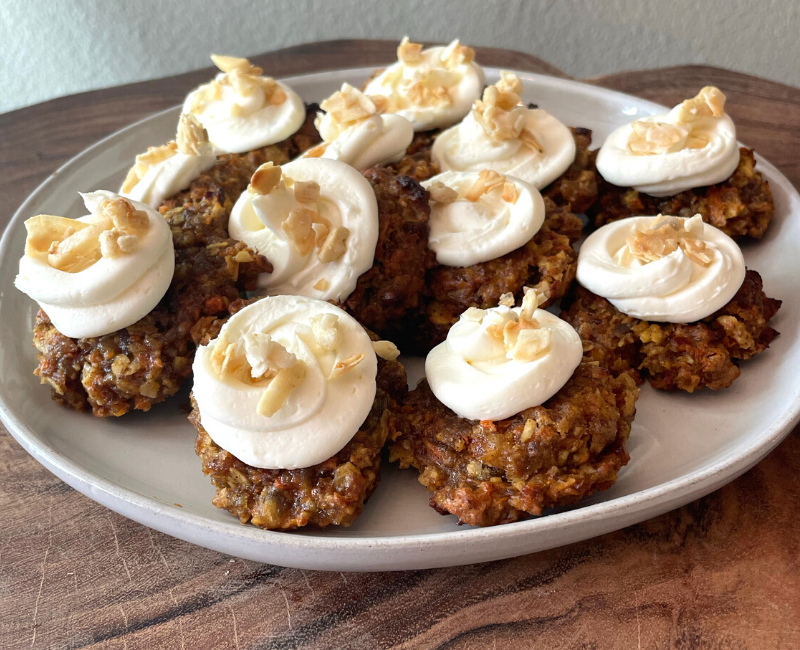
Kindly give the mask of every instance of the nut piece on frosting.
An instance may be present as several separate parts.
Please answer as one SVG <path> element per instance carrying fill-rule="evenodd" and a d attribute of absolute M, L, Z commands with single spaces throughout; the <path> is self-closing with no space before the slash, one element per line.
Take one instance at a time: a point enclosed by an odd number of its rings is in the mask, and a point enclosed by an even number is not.
<path fill-rule="evenodd" d="M 341 226 L 332 227 L 329 221 L 321 215 L 318 203 L 320 199 L 320 185 L 315 181 L 296 181 L 283 175 L 281 166 L 275 165 L 270 161 L 259 167 L 252 176 L 247 190 L 253 194 L 267 195 L 274 191 L 278 191 L 293 194 L 295 200 L 304 206 L 293 208 L 281 223 L 282 229 L 297 248 L 301 255 L 309 255 L 316 247 L 319 260 L 323 263 L 330 263 L 342 257 L 347 249 L 346 243 L 350 233 L 348 228 Z"/>
<path fill-rule="evenodd" d="M 660 259 L 670 254 L 679 248 L 694 262 L 702 266 L 708 266 L 713 259 L 714 251 L 700 237 L 704 228 L 701 215 L 697 214 L 690 219 L 685 219 L 660 215 L 650 223 L 637 229 L 634 235 L 627 238 L 626 243 L 632 256 L 646 264 Z"/>

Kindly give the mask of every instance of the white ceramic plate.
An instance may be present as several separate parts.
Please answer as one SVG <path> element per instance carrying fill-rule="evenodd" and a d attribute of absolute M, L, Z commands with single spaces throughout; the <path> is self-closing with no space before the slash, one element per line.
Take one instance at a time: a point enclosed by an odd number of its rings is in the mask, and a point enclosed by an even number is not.
<path fill-rule="evenodd" d="M 145 414 L 135 413 L 119 419 L 97 419 L 58 407 L 32 374 L 37 362 L 30 341 L 36 305 L 12 286 L 24 244 L 24 219 L 39 213 L 80 216 L 82 207 L 77 191 L 118 188 L 136 153 L 172 138 L 179 113 L 178 107 L 155 115 L 110 136 L 67 163 L 32 194 L 15 215 L 0 245 L 0 415 L 12 434 L 30 454 L 69 485 L 115 511 L 167 534 L 239 557 L 292 567 L 328 570 L 389 570 L 430 568 L 501 559 L 583 540 L 659 515 L 715 490 L 750 468 L 778 444 L 799 419 L 800 391 L 796 368 L 800 367 L 800 301 L 796 301 L 800 262 L 795 246 L 800 239 L 800 197 L 787 179 L 762 158 L 758 163 L 771 182 L 777 213 L 764 241 L 745 246 L 747 264 L 762 273 L 767 293 L 785 301 L 773 324 L 781 333 L 768 352 L 744 364 L 742 375 L 729 390 L 692 395 L 660 393 L 644 386 L 629 443 L 631 461 L 610 490 L 593 495 L 576 506 L 537 519 L 484 529 L 457 526 L 454 516 L 441 517 L 428 506 L 429 493 L 417 482 L 417 473 L 384 466 L 382 482 L 355 525 L 347 529 L 278 533 L 240 525 L 234 517 L 212 506 L 213 489 L 193 451 L 195 431 L 178 406 L 187 400 L 188 389 Z M 663 107 L 641 99 L 579 83 L 519 71 L 526 85 L 525 101 L 534 101 L 569 125 L 593 128 L 597 144 L 616 126 L 640 116 L 661 112 Z M 308 101 L 319 101 L 347 81 L 359 85 L 373 70 L 355 69 L 286 79 Z M 409 373 L 415 381 L 422 366 L 419 360 L 408 360 Z M 498 79 L 498 70 L 486 69 L 488 82 Z"/>

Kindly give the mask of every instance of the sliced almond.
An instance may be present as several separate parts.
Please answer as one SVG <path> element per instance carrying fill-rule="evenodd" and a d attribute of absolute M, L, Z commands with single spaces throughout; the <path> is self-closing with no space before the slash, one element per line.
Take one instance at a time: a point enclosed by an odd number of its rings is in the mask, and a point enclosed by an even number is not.
<path fill-rule="evenodd" d="M 306 366 L 302 361 L 298 361 L 293 367 L 281 369 L 270 382 L 260 399 L 257 408 L 257 414 L 268 417 L 272 417 L 283 407 L 293 390 L 302 383 L 307 371 Z"/>

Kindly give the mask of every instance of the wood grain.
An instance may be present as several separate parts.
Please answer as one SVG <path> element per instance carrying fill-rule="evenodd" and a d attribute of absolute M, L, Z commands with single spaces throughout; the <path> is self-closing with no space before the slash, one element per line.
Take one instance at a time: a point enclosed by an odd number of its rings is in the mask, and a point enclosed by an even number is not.
<path fill-rule="evenodd" d="M 0 432 L 0 638 L 1 648 L 470 648 L 800 648 L 800 435 L 797 430 L 753 470 L 724 488 L 688 506 L 639 525 L 589 541 L 513 560 L 442 570 L 369 574 L 306 572 L 238 560 L 182 542 L 125 519 L 78 494 L 41 467 L 4 431 Z M 186 91 L 210 75 L 206 70 L 178 77 L 81 94 L 0 116 L 0 190 L 4 199 L 3 222 L 32 189 L 64 161 L 103 136 L 149 113 L 179 103 Z M 713 81 L 725 89 L 742 137 L 799 184 L 800 90 L 713 68 L 687 67 L 629 73 L 594 79 L 594 83 L 671 104 Z M 385 63 L 393 58 L 395 44 L 381 41 L 342 41 L 301 46 L 256 58 L 276 77 L 329 68 Z M 487 64 L 561 74 L 546 64 L 524 54 L 482 48 L 478 58 Z"/>

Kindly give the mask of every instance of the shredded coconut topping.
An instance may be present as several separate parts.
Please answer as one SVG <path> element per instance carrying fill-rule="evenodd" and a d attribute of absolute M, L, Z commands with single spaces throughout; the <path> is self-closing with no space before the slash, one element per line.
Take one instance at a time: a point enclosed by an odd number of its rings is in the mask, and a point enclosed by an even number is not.
<path fill-rule="evenodd" d="M 702 89 L 696 97 L 686 100 L 679 105 L 676 123 L 638 120 L 631 123 L 632 132 L 628 141 L 628 151 L 635 155 L 655 155 L 679 151 L 683 149 L 699 149 L 705 147 L 710 139 L 703 129 L 695 126 L 696 121 L 703 118 L 722 117 L 724 113 L 725 96 L 717 87 L 707 86 Z"/>
<path fill-rule="evenodd" d="M 707 266 L 712 262 L 714 251 L 699 237 L 703 230 L 703 222 L 699 214 L 689 219 L 683 219 L 660 215 L 653 221 L 649 228 L 637 229 L 636 233 L 627 239 L 626 243 L 632 256 L 646 264 L 660 259 L 670 254 L 679 248 L 694 262 L 702 266 Z"/>
<path fill-rule="evenodd" d="M 510 319 L 503 324 L 491 324 L 486 330 L 489 335 L 502 342 L 508 359 L 524 362 L 529 362 L 534 360 L 549 348 L 551 344 L 551 333 L 549 329 L 540 327 L 540 323 L 532 316 L 539 305 L 539 298 L 536 290 L 526 287 L 519 315 L 514 312 L 510 312 Z M 515 304 L 511 293 L 502 295 L 500 301 L 501 306 L 511 307 Z M 469 319 L 473 320 L 487 312 L 480 314 L 472 314 Z"/>

